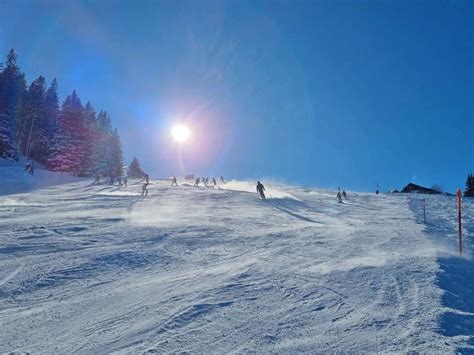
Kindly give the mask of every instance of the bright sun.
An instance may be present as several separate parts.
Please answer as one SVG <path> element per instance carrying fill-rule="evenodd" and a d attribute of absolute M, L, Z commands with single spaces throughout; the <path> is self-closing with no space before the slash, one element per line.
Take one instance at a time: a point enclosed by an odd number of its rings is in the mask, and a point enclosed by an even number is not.
<path fill-rule="evenodd" d="M 185 142 L 189 137 L 191 132 L 187 126 L 180 124 L 173 126 L 171 133 L 174 139 L 175 140 L 179 142 Z"/>

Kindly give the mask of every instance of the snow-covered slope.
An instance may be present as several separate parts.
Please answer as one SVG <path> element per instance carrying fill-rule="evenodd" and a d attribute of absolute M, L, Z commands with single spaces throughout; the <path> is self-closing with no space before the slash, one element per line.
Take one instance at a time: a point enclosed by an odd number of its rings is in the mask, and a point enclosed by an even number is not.
<path fill-rule="evenodd" d="M 80 178 L 69 176 L 69 175 L 45 170 L 37 163 L 33 175 L 28 174 L 25 169 L 26 159 L 22 158 L 18 162 L 2 159 L 0 159 L 0 196 L 31 191 L 41 188 L 62 184 L 80 181 Z"/>
<path fill-rule="evenodd" d="M 304 352 L 321 353 L 343 351 L 360 353 L 382 351 L 474 351 L 473 300 L 461 300 L 473 292 L 462 285 L 474 266 L 469 257 L 457 258 L 450 211 L 444 209 L 454 200 L 444 197 L 433 197 L 430 225 L 421 225 L 417 201 L 407 202 L 407 197 L 351 193 L 346 204 L 338 204 L 332 192 L 284 186 L 267 186 L 268 201 L 258 200 L 253 182 L 230 182 L 219 189 L 194 188 L 190 186 L 170 187 L 167 182 L 154 181 L 147 197 L 139 196 L 141 183 L 132 181 L 128 188 L 89 185 L 83 182 L 53 187 L 25 194 L 0 197 L 0 352 L 67 353 L 153 353 Z M 466 234 L 473 233 L 472 204 L 467 203 L 466 212 L 472 219 L 466 223 Z"/>

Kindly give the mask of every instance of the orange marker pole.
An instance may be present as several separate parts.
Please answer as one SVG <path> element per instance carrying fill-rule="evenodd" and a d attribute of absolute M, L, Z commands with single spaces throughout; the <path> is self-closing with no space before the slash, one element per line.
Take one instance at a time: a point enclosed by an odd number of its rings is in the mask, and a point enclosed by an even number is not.
<path fill-rule="evenodd" d="M 461 214 L 461 195 L 462 197 L 461 189 L 458 189 L 457 193 L 458 203 L 458 226 L 459 244 L 459 254 L 462 255 L 462 233 Z"/>

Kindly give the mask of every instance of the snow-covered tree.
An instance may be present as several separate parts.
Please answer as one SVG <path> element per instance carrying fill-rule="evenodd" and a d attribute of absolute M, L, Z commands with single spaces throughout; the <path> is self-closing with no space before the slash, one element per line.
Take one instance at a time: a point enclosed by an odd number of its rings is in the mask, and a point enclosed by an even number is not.
<path fill-rule="evenodd" d="M 43 163 L 47 157 L 47 143 L 46 138 L 47 130 L 45 114 L 45 78 L 41 76 L 32 82 L 24 96 L 22 104 L 19 108 L 17 114 L 17 144 L 22 154 L 35 160 Z"/>
<path fill-rule="evenodd" d="M 96 171 L 96 167 L 97 163 L 95 160 L 95 155 L 97 143 L 98 135 L 98 131 L 96 115 L 95 110 L 90 102 L 87 102 L 83 114 L 84 136 L 84 155 L 81 163 L 83 170 L 84 175 L 91 175 Z"/>
<path fill-rule="evenodd" d="M 17 148 L 14 137 L 13 125 L 10 116 L 4 114 L 0 114 L 0 158 L 17 160 Z"/>
<path fill-rule="evenodd" d="M 20 70 L 16 62 L 17 57 L 13 49 L 8 53 L 6 62 L 3 68 L 0 72 L 0 114 L 3 114 L 1 122 L 2 138 L 6 141 L 1 142 L 0 155 L 11 157 L 12 151 L 16 158 L 16 135 L 17 115 L 18 107 L 21 106 L 26 88 L 26 83 L 24 75 Z M 9 137 L 13 137 L 13 144 Z"/>
<path fill-rule="evenodd" d="M 67 97 L 62 106 L 58 118 L 58 131 L 55 138 L 56 142 L 53 155 L 48 160 L 48 165 L 52 170 L 57 171 L 68 172 L 78 176 L 83 175 L 84 169 L 82 165 L 84 160 L 85 152 L 83 139 L 85 135 L 83 121 L 83 107 L 81 101 L 74 90 L 72 94 Z"/>
<path fill-rule="evenodd" d="M 100 111 L 97 117 L 97 127 L 95 144 L 94 155 L 93 159 L 95 167 L 95 173 L 97 174 L 104 175 L 108 174 L 108 161 L 110 154 L 111 147 L 109 146 L 110 138 L 112 134 L 112 127 L 110 118 L 106 111 Z"/>
<path fill-rule="evenodd" d="M 58 84 L 55 78 L 46 91 L 45 78 L 41 76 L 34 80 L 27 89 L 25 77 L 16 63 L 16 53 L 12 50 L 8 53 L 5 65 L 0 64 L 0 157 L 12 159 L 17 159 L 19 152 L 34 160 L 43 164 L 50 170 L 67 172 L 80 176 L 86 176 L 97 173 L 110 176 L 118 176 L 122 174 L 123 162 L 122 146 L 117 131 L 113 129 L 110 117 L 106 111 L 101 111 L 97 116 L 92 104 L 88 102 L 84 107 L 75 91 L 65 99 L 60 109 L 57 91 Z"/>
<path fill-rule="evenodd" d="M 122 147 L 121 143 L 120 138 L 116 129 L 115 128 L 110 138 L 111 153 L 109 161 L 109 165 L 108 170 L 109 174 L 108 175 L 113 177 L 122 176 L 123 172 L 123 164 L 124 166 Z"/>
<path fill-rule="evenodd" d="M 467 197 L 474 197 L 474 176 L 473 174 L 469 174 L 466 180 L 466 187 L 464 192 L 464 196 Z"/>
<path fill-rule="evenodd" d="M 141 178 L 143 177 L 145 173 L 144 172 L 141 168 L 137 158 L 135 156 L 128 168 L 128 176 L 134 178 Z"/>
<path fill-rule="evenodd" d="M 59 100 L 57 90 L 58 85 L 56 79 L 53 79 L 52 83 L 46 92 L 45 97 L 44 110 L 45 110 L 44 114 L 47 127 L 46 133 L 46 137 L 47 151 L 45 161 L 45 165 L 49 170 L 48 162 L 56 153 L 58 148 L 56 138 L 59 134 L 59 130 L 58 117 L 60 111 L 59 104 Z"/>

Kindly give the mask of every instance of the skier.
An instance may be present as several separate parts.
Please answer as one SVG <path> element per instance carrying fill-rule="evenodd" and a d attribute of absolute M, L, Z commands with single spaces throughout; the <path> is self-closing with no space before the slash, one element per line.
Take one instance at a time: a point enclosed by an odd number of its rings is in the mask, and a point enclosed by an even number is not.
<path fill-rule="evenodd" d="M 343 199 L 344 198 L 346 201 L 347 199 L 347 195 L 344 189 L 342 192 Z"/>
<path fill-rule="evenodd" d="M 224 178 L 222 175 L 220 178 L 222 183 L 226 184 L 225 183 Z"/>
<path fill-rule="evenodd" d="M 174 186 L 172 185 L 178 186 L 177 182 L 177 178 L 174 176 L 173 175 L 172 180 L 171 186 Z"/>
<path fill-rule="evenodd" d="M 97 173 L 94 181 L 93 184 L 100 184 L 100 175 L 98 174 Z"/>
<path fill-rule="evenodd" d="M 338 188 L 337 198 L 339 203 L 343 203 L 342 198 L 341 191 L 340 193 L 340 188 Z"/>
<path fill-rule="evenodd" d="M 200 182 L 200 178 L 198 176 L 198 179 L 197 177 L 193 186 L 196 187 L 198 187 Z"/>
<path fill-rule="evenodd" d="M 144 175 L 145 182 L 148 186 L 149 183 L 149 175 L 147 174 Z"/>
<path fill-rule="evenodd" d="M 206 186 L 207 189 L 208 186 L 208 178 L 207 177 L 203 177 L 203 181 L 205 186 Z"/>
<path fill-rule="evenodd" d="M 142 196 L 146 195 L 144 196 L 147 196 L 148 195 L 148 191 L 147 186 L 150 184 L 147 182 L 145 182 L 142 187 Z"/>
<path fill-rule="evenodd" d="M 126 177 L 125 176 L 124 181 L 122 186 L 124 187 L 128 187 L 128 181 Z"/>
<path fill-rule="evenodd" d="M 377 183 L 377 189 L 375 193 L 376 193 L 377 196 L 379 193 L 379 186 Z"/>
<path fill-rule="evenodd" d="M 264 185 L 259 181 L 257 183 L 256 189 L 257 191 L 260 195 L 261 199 L 266 199 L 265 192 L 264 194 L 265 189 Z"/>
<path fill-rule="evenodd" d="M 34 175 L 34 168 L 35 166 L 33 161 L 32 160 L 30 165 L 29 172 L 31 175 Z"/>
<path fill-rule="evenodd" d="M 214 179 L 213 177 L 212 182 L 215 188 L 217 185 L 217 183 L 215 177 Z"/>

